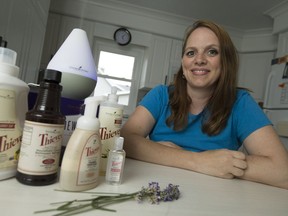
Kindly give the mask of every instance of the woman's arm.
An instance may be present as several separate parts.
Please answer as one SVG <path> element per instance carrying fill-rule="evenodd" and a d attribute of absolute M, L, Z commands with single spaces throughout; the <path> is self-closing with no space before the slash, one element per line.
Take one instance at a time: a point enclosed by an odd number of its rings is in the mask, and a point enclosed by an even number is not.
<path fill-rule="evenodd" d="M 124 138 L 124 148 L 126 152 L 128 157 L 154 163 L 171 166 L 173 165 L 175 159 L 172 159 L 179 153 L 176 151 L 182 149 L 180 148 L 176 149 L 176 145 L 171 144 L 173 143 L 161 142 L 157 143 L 147 138 L 155 123 L 155 121 L 153 117 L 147 109 L 139 105 L 134 112 L 129 118 L 121 130 L 121 134 Z"/>
<path fill-rule="evenodd" d="M 266 126 L 257 130 L 247 137 L 244 141 L 244 146 L 248 153 L 248 156 L 246 156 L 246 160 L 248 164 L 248 166 L 244 174 L 241 178 L 245 179 L 275 186 L 288 189 L 288 154 L 286 150 L 272 126 Z"/>
<path fill-rule="evenodd" d="M 181 168 L 223 178 L 232 178 L 235 176 L 239 177 L 244 174 L 244 171 L 247 166 L 245 159 L 245 155 L 241 152 L 237 151 L 223 150 L 225 149 L 219 150 L 207 151 L 200 153 L 193 152 L 181 149 L 176 145 L 165 141 L 157 143 L 146 138 L 153 127 L 155 123 L 155 121 L 153 117 L 147 109 L 139 105 L 131 116 L 121 130 L 121 136 L 123 136 L 125 141 L 124 148 L 128 157 L 136 159 L 168 166 Z M 185 137 L 179 137 L 179 139 L 185 139 Z"/>

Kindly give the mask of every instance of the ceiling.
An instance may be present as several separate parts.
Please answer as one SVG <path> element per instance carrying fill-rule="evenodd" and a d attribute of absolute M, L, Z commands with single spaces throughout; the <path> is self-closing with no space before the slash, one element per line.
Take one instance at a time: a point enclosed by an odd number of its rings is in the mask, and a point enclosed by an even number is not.
<path fill-rule="evenodd" d="M 234 28 L 245 31 L 262 29 L 273 28 L 273 19 L 267 15 L 264 14 L 266 11 L 280 4 L 288 1 L 288 0 L 113 0 L 127 4 L 131 4 L 135 6 L 143 8 L 147 8 L 150 10 L 156 10 L 162 11 L 167 13 L 171 13 L 175 15 L 193 19 L 209 19 L 214 21 L 224 26 Z"/>

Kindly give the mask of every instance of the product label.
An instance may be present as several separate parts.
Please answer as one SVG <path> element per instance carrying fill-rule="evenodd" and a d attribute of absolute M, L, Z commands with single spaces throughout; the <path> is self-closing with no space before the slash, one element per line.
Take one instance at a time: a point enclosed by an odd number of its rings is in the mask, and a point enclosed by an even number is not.
<path fill-rule="evenodd" d="M 122 109 L 112 107 L 100 106 L 100 109 L 99 120 L 101 123 L 100 133 L 100 137 L 102 142 L 102 157 L 107 157 L 110 150 L 113 149 L 115 137 L 119 136 L 120 134 L 120 130 L 122 125 L 123 111 Z"/>
<path fill-rule="evenodd" d="M 124 158 L 124 156 L 120 154 L 113 154 L 113 153 L 110 155 L 109 162 L 106 175 L 106 180 L 112 182 L 119 182 L 120 180 L 122 169 L 122 165 Z"/>
<path fill-rule="evenodd" d="M 22 140 L 21 148 L 19 157 L 18 170 L 23 173 L 33 175 L 46 175 L 55 173 L 58 169 L 59 165 L 59 159 L 60 155 L 62 138 L 64 129 L 64 125 L 39 123 L 30 121 L 25 121 Z"/>
<path fill-rule="evenodd" d="M 19 127 L 19 120 L 17 119 L 15 105 L 16 101 L 15 100 L 15 92 L 11 90 L 0 89 L 0 102 L 1 106 L 0 119 L 0 169 L 12 168 L 16 168 L 18 160 L 18 155 L 22 137 L 22 132 Z"/>
<path fill-rule="evenodd" d="M 101 156 L 101 146 L 100 139 L 98 135 L 99 134 L 92 134 L 94 135 L 90 136 L 86 143 L 84 148 L 83 149 L 82 154 L 80 160 L 79 168 L 80 172 L 78 172 L 77 179 L 77 185 L 84 185 L 93 183 L 97 182 L 99 174 L 100 162 Z"/>
<path fill-rule="evenodd" d="M 102 149 L 101 170 L 101 174 L 104 175 L 106 171 L 108 154 L 111 149 L 113 149 L 115 141 L 115 137 L 120 136 L 120 130 L 122 125 L 123 111 L 122 109 L 111 107 L 104 106 L 100 106 L 99 121 L 101 122 L 101 126 L 100 131 L 99 131 L 102 144 Z"/>

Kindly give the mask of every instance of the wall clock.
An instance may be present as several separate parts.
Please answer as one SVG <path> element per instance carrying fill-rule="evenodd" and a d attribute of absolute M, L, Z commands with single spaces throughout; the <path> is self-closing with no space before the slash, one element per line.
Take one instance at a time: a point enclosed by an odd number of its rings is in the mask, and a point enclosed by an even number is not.
<path fill-rule="evenodd" d="M 122 28 L 118 28 L 114 33 L 114 39 L 118 44 L 122 46 L 127 45 L 131 42 L 132 36 L 130 32 L 127 28 L 121 27 Z"/>

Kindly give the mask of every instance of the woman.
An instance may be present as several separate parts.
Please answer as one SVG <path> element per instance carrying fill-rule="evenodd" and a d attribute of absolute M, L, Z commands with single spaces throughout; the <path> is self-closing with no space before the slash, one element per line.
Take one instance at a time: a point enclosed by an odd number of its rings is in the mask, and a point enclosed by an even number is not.
<path fill-rule="evenodd" d="M 125 139 L 125 147 L 128 157 L 168 166 L 186 169 L 210 175 L 229 179 L 235 177 L 271 185 L 288 189 L 288 157 L 286 149 L 280 141 L 270 122 L 258 105 L 252 98 L 247 91 L 236 87 L 236 82 L 238 67 L 238 59 L 237 52 L 227 32 L 217 24 L 207 21 L 197 21 L 187 33 L 183 46 L 182 59 L 182 65 L 177 74 L 173 85 L 168 86 L 160 85 L 151 90 L 143 99 L 121 130 L 121 134 Z M 247 155 L 237 149 L 242 145 L 246 149 Z"/>

